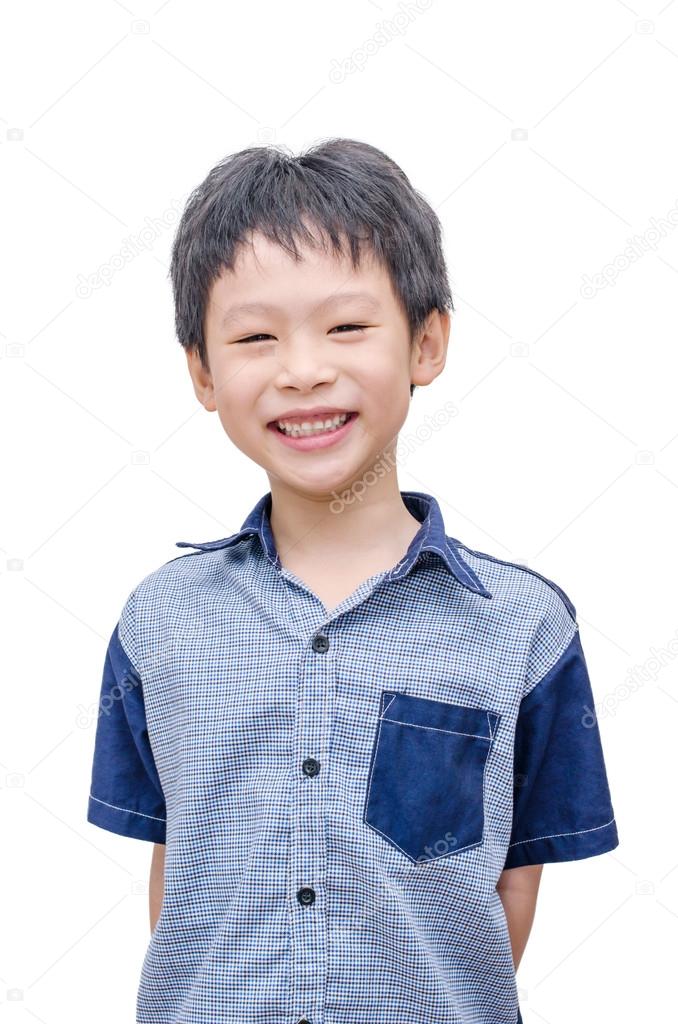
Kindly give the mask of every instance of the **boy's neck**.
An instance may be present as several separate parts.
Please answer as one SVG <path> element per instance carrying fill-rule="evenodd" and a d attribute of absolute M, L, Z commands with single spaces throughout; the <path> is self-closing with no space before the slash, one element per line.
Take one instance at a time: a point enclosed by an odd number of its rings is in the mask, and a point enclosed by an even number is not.
<path fill-rule="evenodd" d="M 270 518 L 271 528 L 281 563 L 288 568 L 301 565 L 338 566 L 347 558 L 364 566 L 384 563 L 384 568 L 397 563 L 422 525 L 404 504 L 396 481 L 385 480 L 363 490 L 357 495 L 349 489 L 337 493 L 341 496 L 325 495 L 321 498 L 309 497 L 275 482 L 271 483 L 272 502 Z"/>

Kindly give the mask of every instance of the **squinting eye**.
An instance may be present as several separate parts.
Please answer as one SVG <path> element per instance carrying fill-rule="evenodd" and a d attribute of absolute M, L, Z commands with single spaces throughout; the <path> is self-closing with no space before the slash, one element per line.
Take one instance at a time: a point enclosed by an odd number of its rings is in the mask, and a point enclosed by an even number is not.
<path fill-rule="evenodd" d="M 341 333 L 345 333 L 346 331 L 357 332 L 362 332 L 366 329 L 363 325 L 347 324 L 340 325 L 332 329 L 333 330 L 341 331 Z M 236 343 L 244 343 L 261 339 L 271 338 L 269 334 L 256 334 L 236 341 Z"/>

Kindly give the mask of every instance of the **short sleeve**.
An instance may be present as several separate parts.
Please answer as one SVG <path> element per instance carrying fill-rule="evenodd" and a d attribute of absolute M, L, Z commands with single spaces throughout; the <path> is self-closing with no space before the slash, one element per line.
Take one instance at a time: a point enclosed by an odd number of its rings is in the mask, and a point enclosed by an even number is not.
<path fill-rule="evenodd" d="M 552 666 L 522 699 L 516 726 L 514 754 L 513 821 L 505 868 L 585 858 L 611 851 L 619 843 L 591 686 L 578 627 L 570 621 L 571 638 L 564 639 L 564 648 Z M 555 633 L 551 626 L 551 643 Z"/>
<path fill-rule="evenodd" d="M 148 735 L 141 679 L 120 641 L 122 616 L 110 638 L 105 659 L 98 711 L 87 818 L 90 823 L 118 834 L 165 844 L 166 817 L 165 802 Z"/>

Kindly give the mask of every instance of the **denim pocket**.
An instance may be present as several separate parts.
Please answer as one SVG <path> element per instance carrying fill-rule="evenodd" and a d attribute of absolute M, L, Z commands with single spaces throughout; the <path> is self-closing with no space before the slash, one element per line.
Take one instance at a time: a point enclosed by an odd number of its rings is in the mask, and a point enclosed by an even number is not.
<path fill-rule="evenodd" d="M 482 843 L 484 826 L 484 774 L 486 762 L 501 716 L 496 712 L 385 690 L 381 692 L 380 712 L 372 751 L 362 820 L 414 863 L 456 854 Z"/>

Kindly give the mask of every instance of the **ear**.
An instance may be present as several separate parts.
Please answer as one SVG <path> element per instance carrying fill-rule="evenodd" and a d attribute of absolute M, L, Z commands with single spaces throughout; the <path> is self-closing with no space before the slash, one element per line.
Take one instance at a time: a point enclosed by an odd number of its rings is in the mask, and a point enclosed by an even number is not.
<path fill-rule="evenodd" d="M 442 371 L 445 365 L 451 324 L 449 312 L 433 309 L 429 315 L 418 336 L 412 349 L 411 364 L 411 383 L 415 385 L 425 385 L 431 383 Z"/>
<path fill-rule="evenodd" d="M 185 350 L 189 372 L 193 383 L 194 391 L 198 400 L 207 411 L 216 411 L 215 391 L 211 373 L 208 366 L 203 366 L 197 346 Z"/>

